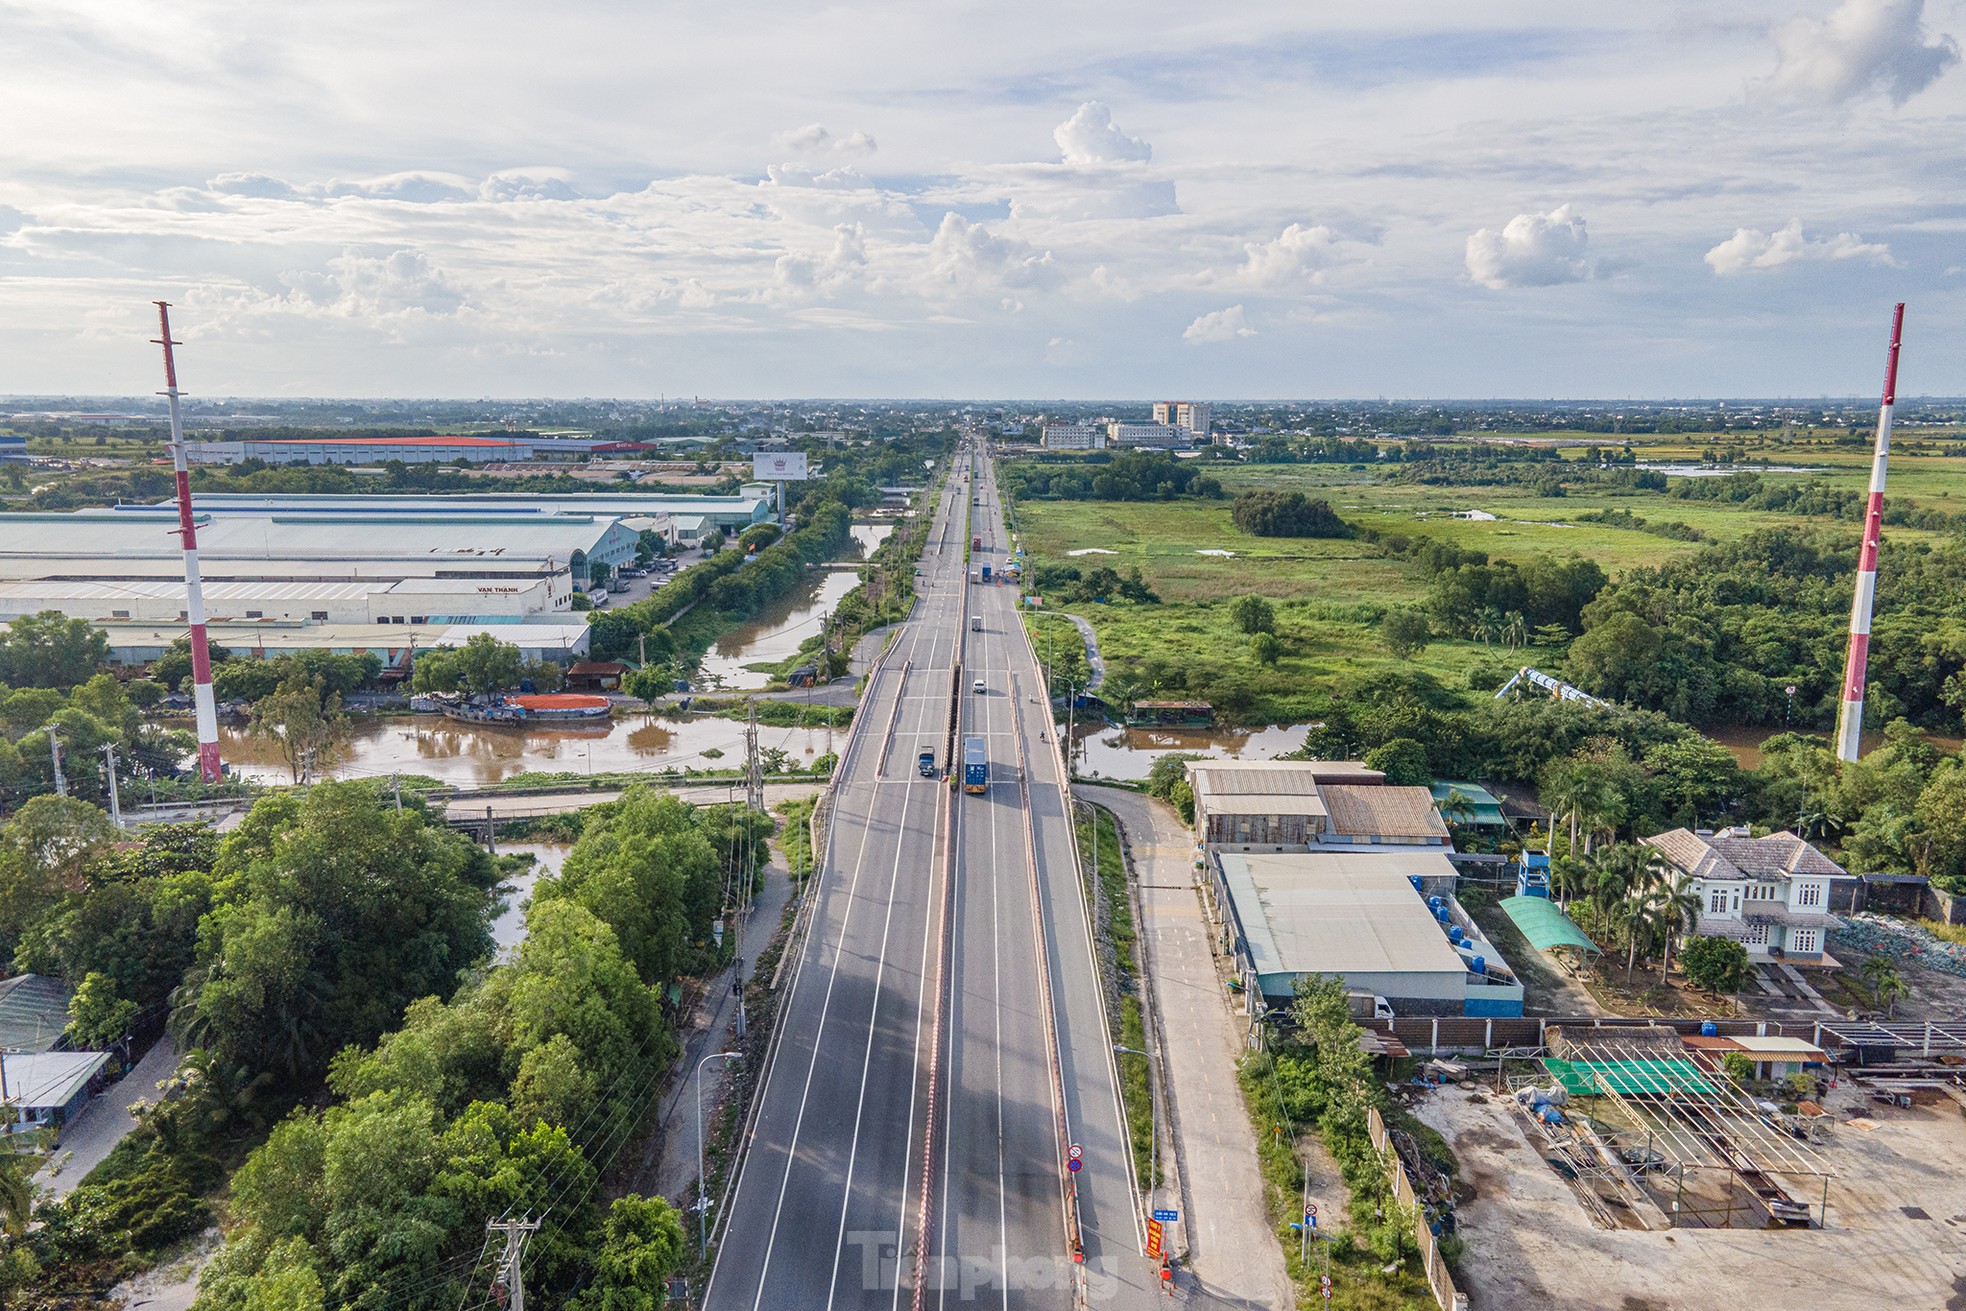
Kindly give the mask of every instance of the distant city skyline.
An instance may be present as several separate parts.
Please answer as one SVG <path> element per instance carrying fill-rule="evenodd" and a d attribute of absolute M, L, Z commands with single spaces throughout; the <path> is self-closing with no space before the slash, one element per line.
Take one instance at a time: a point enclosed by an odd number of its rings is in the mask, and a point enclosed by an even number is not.
<path fill-rule="evenodd" d="M 9 4 L 10 70 L 0 108 L 17 129 L 0 169 L 0 396 L 140 396 L 158 386 L 152 298 L 173 300 L 186 391 L 209 398 L 966 398 L 974 401 L 1347 398 L 1575 400 L 1865 398 L 1880 386 L 1891 303 L 1909 301 L 1901 388 L 1907 398 L 1966 394 L 1966 198 L 1954 182 L 1966 164 L 1966 0 L 1744 0 L 1719 13 L 1688 5 L 1422 4 L 1332 17 L 1278 1 L 1211 13 L 1160 1 L 951 10 L 898 3 L 648 12 L 594 4 L 387 7 L 364 0 L 323 11 L 104 1 L 71 9 Z"/>

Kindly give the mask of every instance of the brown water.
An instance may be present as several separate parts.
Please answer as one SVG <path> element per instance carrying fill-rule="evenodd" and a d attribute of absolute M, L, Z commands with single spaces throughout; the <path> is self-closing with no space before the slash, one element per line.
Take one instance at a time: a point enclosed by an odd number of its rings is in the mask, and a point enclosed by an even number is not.
<path fill-rule="evenodd" d="M 1768 739 L 1786 731 L 1778 727 L 1729 725 L 1704 725 L 1699 732 L 1729 749 L 1742 769 L 1758 768 L 1763 759 L 1762 745 Z M 1959 737 L 1922 732 L 1923 739 L 1942 754 L 1957 754 L 1966 741 Z M 1859 755 L 1866 754 L 1882 745 L 1886 739 L 1882 731 L 1865 731 L 1860 737 Z"/>
<path fill-rule="evenodd" d="M 385 777 L 396 772 L 420 774 L 458 785 L 488 784 L 525 772 L 601 773 L 733 767 L 743 759 L 743 723 L 711 717 L 657 717 L 619 710 L 607 727 L 530 729 L 463 723 L 432 715 L 354 719 L 351 737 L 334 777 Z M 241 726 L 220 724 L 221 748 L 227 764 L 248 777 L 287 781 L 286 767 L 270 743 L 250 737 Z M 846 730 L 759 727 L 760 747 L 785 751 L 794 767 L 807 767 L 815 756 L 837 750 Z M 704 754 L 713 750 L 723 752 L 720 758 Z"/>
<path fill-rule="evenodd" d="M 705 688 L 753 690 L 767 686 L 768 675 L 746 667 L 753 664 L 778 663 L 795 654 L 807 639 L 817 634 L 826 616 L 859 582 L 855 566 L 811 570 L 796 588 L 766 607 L 756 618 L 729 631 L 705 654 L 699 666 L 698 683 Z M 871 554 L 894 530 L 892 524 L 856 524 L 850 530 L 863 556 Z"/>
<path fill-rule="evenodd" d="M 1133 781 L 1144 780 L 1156 758 L 1170 752 L 1194 752 L 1213 757 L 1267 759 L 1302 747 L 1309 725 L 1277 726 L 1255 729 L 1177 729 L 1115 726 L 1097 723 L 1078 725 L 1074 730 L 1074 772 L 1083 779 L 1100 777 Z"/>
<path fill-rule="evenodd" d="M 498 956 L 508 960 L 514 956 L 525 935 L 525 918 L 534 885 L 545 875 L 557 875 L 571 846 L 563 843 L 501 843 L 499 849 L 501 854 L 532 854 L 535 858 L 534 863 L 523 869 L 500 885 L 499 891 L 504 898 L 504 907 L 490 926 Z"/>

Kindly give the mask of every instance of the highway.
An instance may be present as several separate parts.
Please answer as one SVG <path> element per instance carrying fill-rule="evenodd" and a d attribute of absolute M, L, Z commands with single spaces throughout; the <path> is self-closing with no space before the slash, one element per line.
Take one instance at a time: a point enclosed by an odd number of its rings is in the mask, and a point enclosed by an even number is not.
<path fill-rule="evenodd" d="M 835 778 L 828 844 L 727 1215 L 719 1217 L 719 1250 L 704 1301 L 712 1311 L 818 1308 L 1147 1306 L 1155 1278 L 1145 1259 L 1085 903 L 1080 892 L 1056 746 L 1038 667 L 1020 628 L 1012 587 L 974 585 L 965 574 L 966 528 L 986 542 L 968 567 L 1001 569 L 1007 541 L 987 464 L 960 454 L 938 504 L 912 614 L 869 682 Z M 916 773 L 916 752 L 927 746 L 960 777 L 960 739 L 975 734 L 987 741 L 992 779 L 982 796 Z M 1083 1168 L 1068 1186 L 1064 1158 L 1072 1142 L 1083 1148 Z M 954 762 L 947 759 L 951 708 L 961 716 Z"/>

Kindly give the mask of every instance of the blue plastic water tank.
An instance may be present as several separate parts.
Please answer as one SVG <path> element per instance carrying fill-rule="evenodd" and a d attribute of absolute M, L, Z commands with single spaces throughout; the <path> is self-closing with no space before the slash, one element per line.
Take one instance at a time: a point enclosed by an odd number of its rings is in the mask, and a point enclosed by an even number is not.
<path fill-rule="evenodd" d="M 1414 875 L 1409 875 L 1409 881 L 1412 887 L 1417 891 L 1421 889 L 1424 881 L 1422 876 Z"/>
<path fill-rule="evenodd" d="M 1434 906 L 1433 911 L 1436 919 L 1443 924 L 1449 922 L 1449 913 L 1444 906 Z"/>
<path fill-rule="evenodd" d="M 1713 1037 L 1718 1035 L 1718 1025 L 1713 1021 L 1710 1020 L 1701 1022 L 1700 1031 L 1701 1036 L 1706 1037 Z"/>
<path fill-rule="evenodd" d="M 1465 935 L 1461 927 L 1457 925 L 1452 925 L 1448 931 L 1448 936 L 1451 943 L 1459 945 Z"/>
<path fill-rule="evenodd" d="M 1485 975 L 1485 957 L 1476 954 L 1471 961 L 1471 968 L 1473 972 L 1478 975 Z"/>
<path fill-rule="evenodd" d="M 1444 906 L 1444 901 L 1442 897 L 1438 895 L 1434 895 L 1427 898 L 1427 903 L 1430 909 L 1438 911 Z"/>

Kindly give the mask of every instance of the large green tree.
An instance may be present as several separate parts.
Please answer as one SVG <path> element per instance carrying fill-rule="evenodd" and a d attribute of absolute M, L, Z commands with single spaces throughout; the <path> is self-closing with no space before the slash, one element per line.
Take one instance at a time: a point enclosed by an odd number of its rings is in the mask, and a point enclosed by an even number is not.
<path fill-rule="evenodd" d="M 0 682 L 12 687 L 70 688 L 91 678 L 108 659 L 107 636 L 85 620 L 50 610 L 17 619 L 0 631 Z"/>
<path fill-rule="evenodd" d="M 488 857 L 453 832 L 426 821 L 421 811 L 385 808 L 367 783 L 324 783 L 304 796 L 263 799 L 222 846 L 218 863 L 219 903 L 201 926 L 196 963 L 177 994 L 174 1022 L 184 1038 L 238 1064 L 297 1080 L 318 1074 L 342 1045 L 375 1040 L 417 996 L 450 993 L 462 972 L 489 953 L 490 889 L 497 878 Z"/>

